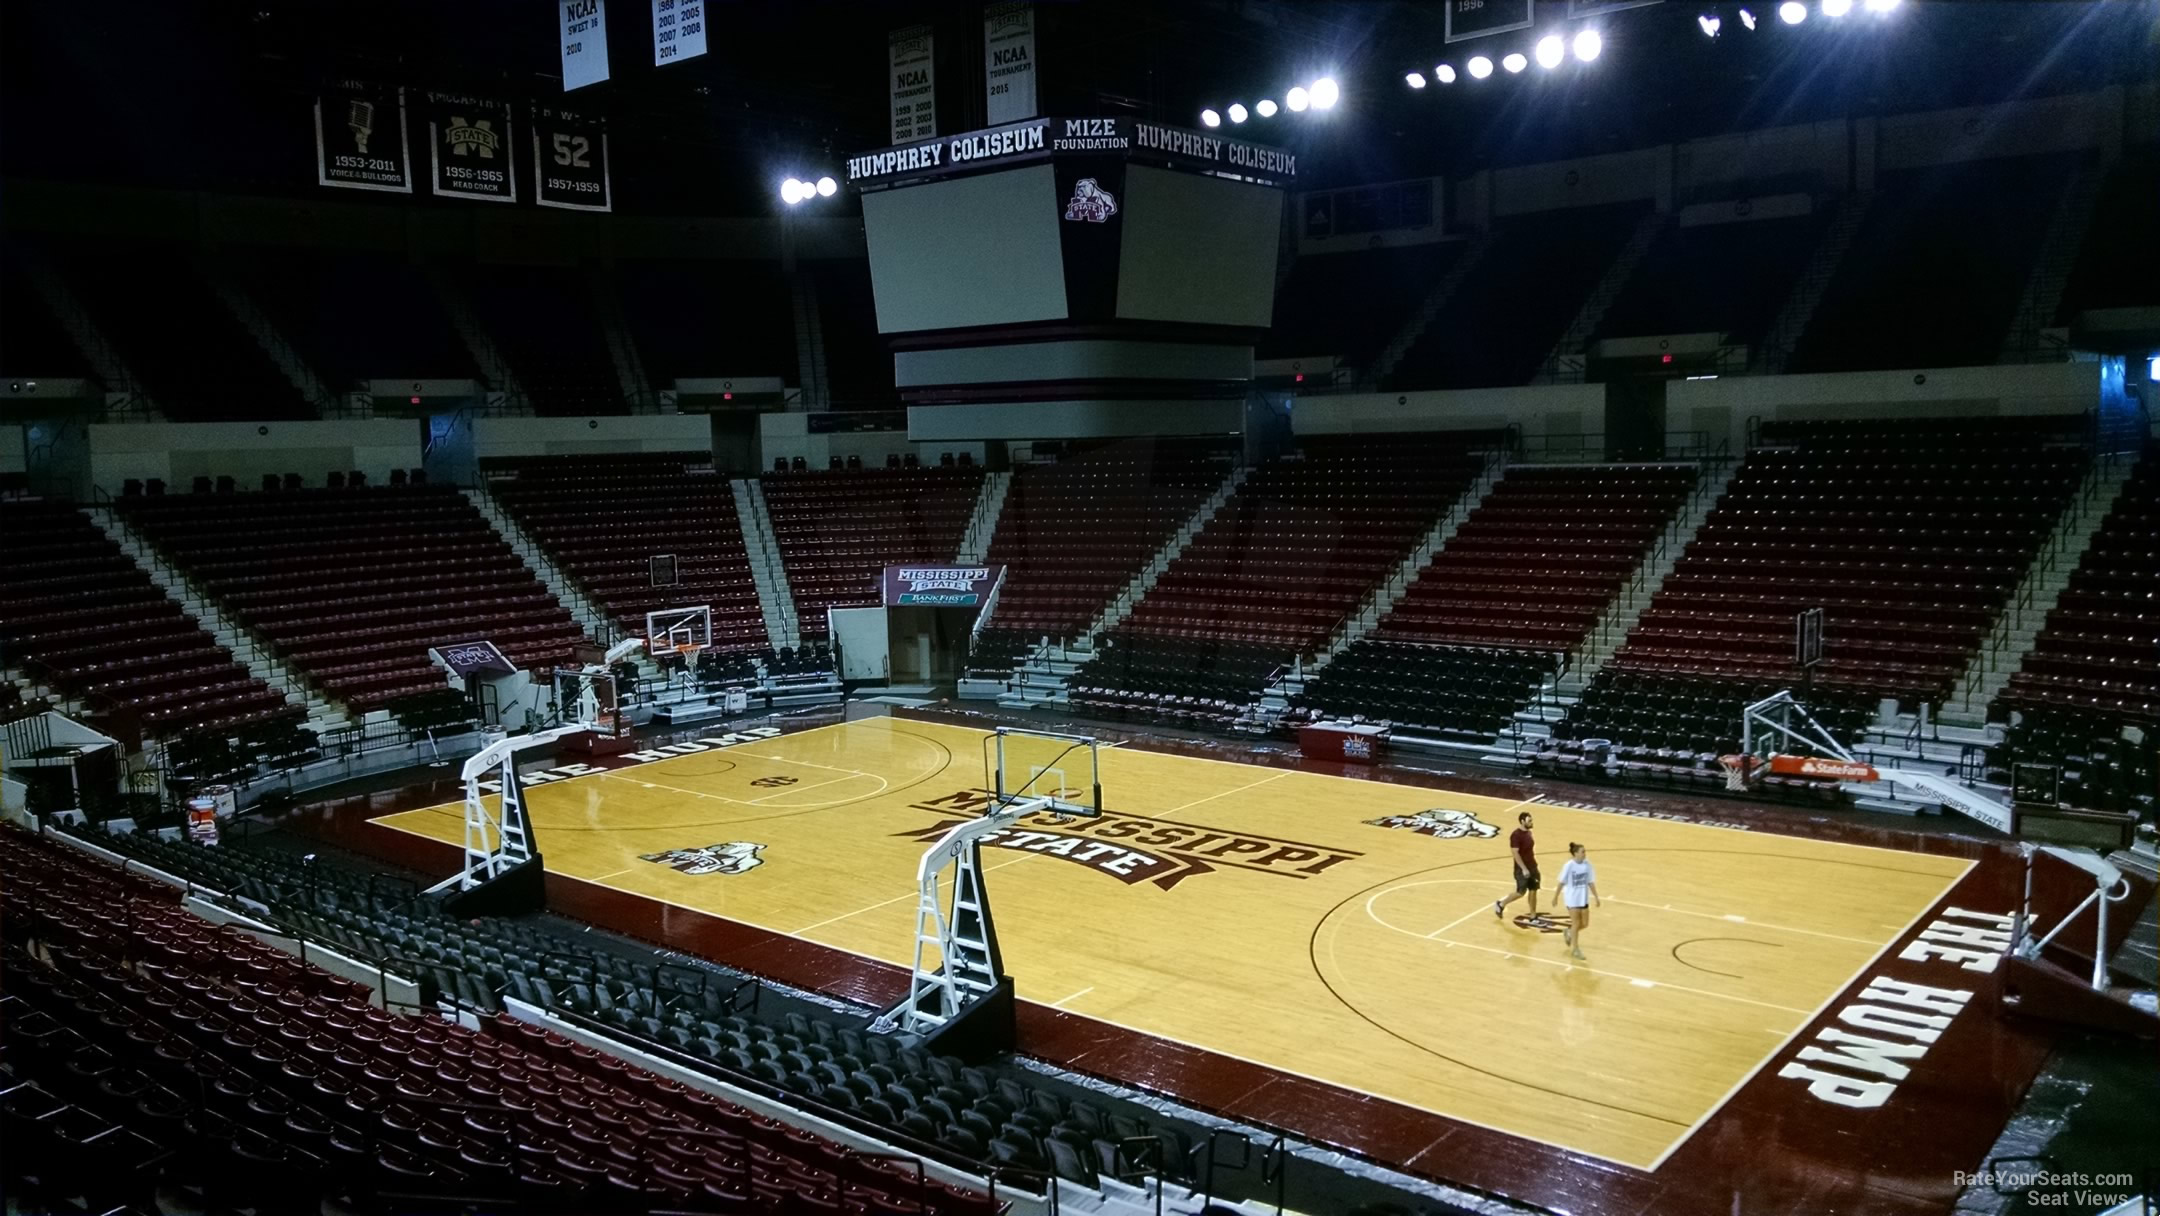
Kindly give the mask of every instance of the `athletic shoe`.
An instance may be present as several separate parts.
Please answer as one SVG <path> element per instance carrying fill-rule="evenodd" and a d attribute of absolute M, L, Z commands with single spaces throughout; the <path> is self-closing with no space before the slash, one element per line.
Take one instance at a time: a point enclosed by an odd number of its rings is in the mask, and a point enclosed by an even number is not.
<path fill-rule="evenodd" d="M 1579 949 L 1571 950 L 1571 957 L 1576 960 L 1581 961 L 1587 961 L 1585 956 Z"/>
<path fill-rule="evenodd" d="M 1504 919 L 1504 904 L 1500 901 L 1495 901 L 1494 908 L 1496 919 Z"/>

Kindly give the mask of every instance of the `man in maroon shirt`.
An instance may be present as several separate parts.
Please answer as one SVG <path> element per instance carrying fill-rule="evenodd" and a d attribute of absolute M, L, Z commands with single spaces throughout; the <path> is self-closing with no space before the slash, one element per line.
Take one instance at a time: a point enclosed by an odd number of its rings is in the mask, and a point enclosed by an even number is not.
<path fill-rule="evenodd" d="M 1535 918 L 1538 914 L 1538 896 L 1540 877 L 1534 849 L 1532 813 L 1525 811 L 1518 815 L 1519 827 L 1511 834 L 1509 843 L 1515 881 L 1515 892 L 1494 904 L 1496 918 L 1505 919 L 1505 907 L 1524 895 L 1528 896 L 1530 917 Z"/>

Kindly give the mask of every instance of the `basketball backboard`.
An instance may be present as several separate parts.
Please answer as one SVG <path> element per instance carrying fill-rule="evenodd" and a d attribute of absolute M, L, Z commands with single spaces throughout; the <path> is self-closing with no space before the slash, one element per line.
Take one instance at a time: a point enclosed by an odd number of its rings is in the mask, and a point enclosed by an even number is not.
<path fill-rule="evenodd" d="M 1093 816 L 1101 813 L 1101 786 L 1098 762 L 1098 741 L 1089 736 L 1001 727 L 986 742 L 987 783 L 1001 806 L 1042 797 L 1051 800 L 1046 810 L 1061 814 Z"/>
<path fill-rule="evenodd" d="M 688 659 L 712 644 L 712 613 L 709 605 L 695 605 L 654 611 L 646 614 L 647 652 L 657 657 L 671 653 L 680 654 Z"/>

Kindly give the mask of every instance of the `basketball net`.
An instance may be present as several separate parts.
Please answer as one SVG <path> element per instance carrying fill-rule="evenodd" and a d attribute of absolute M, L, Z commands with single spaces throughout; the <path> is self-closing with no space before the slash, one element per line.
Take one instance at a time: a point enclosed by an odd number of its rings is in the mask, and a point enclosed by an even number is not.
<path fill-rule="evenodd" d="M 1748 770 L 1752 757 L 1744 754 L 1719 756 L 1719 761 L 1725 770 L 1725 789 L 1732 792 L 1745 792 L 1748 787 Z"/>

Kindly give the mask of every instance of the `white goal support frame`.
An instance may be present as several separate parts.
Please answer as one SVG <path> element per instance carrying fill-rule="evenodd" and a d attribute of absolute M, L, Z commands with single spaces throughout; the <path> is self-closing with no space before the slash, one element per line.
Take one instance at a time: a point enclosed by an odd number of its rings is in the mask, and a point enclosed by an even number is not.
<path fill-rule="evenodd" d="M 464 790 L 464 865 L 460 870 L 426 890 L 429 895 L 452 889 L 471 890 L 530 860 L 534 855 L 532 835 L 521 784 L 516 773 L 517 753 L 549 744 L 567 736 L 596 729 L 590 721 L 581 721 L 515 737 L 497 736 L 464 763 L 461 773 Z M 500 793 L 497 811 L 488 810 L 480 783 L 492 775 L 499 781 Z"/>
<path fill-rule="evenodd" d="M 1091 737 L 1000 726 L 985 742 L 989 805 L 984 815 L 951 828 L 924 853 L 917 866 L 917 912 L 908 998 L 873 1021 L 870 1030 L 927 1039 L 958 1023 L 963 1015 L 1002 994 L 1009 1004 L 1011 983 L 1004 971 L 981 865 L 980 847 L 1007 827 L 1035 814 L 1090 818 L 1100 814 L 1099 742 Z"/>
<path fill-rule="evenodd" d="M 1841 761 L 1854 762 L 1854 755 L 1787 690 L 1781 691 L 1745 707 L 1742 714 L 1741 755 L 1766 759 L 1783 749 L 1780 744 L 1789 742 Z"/>

